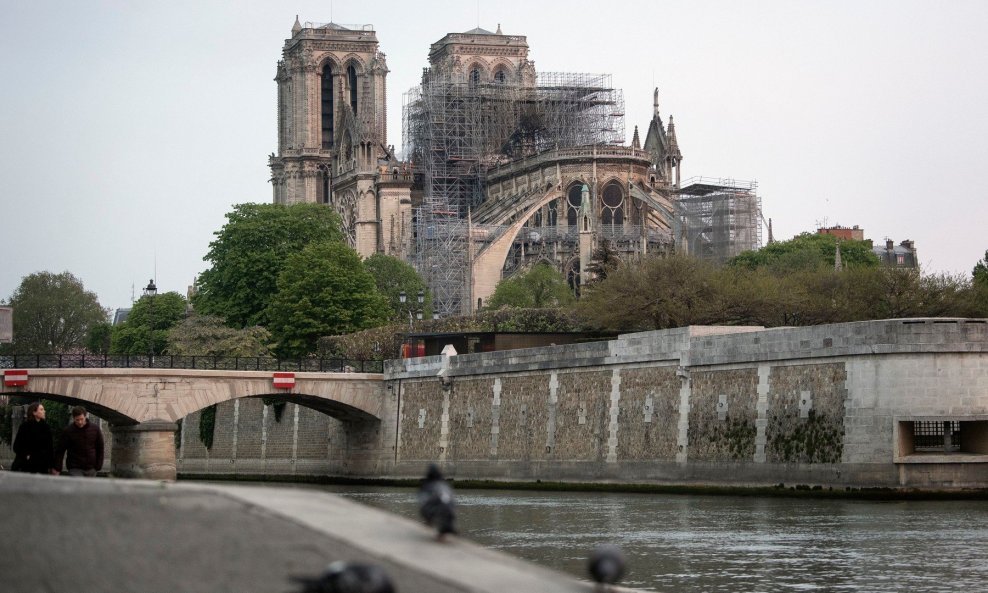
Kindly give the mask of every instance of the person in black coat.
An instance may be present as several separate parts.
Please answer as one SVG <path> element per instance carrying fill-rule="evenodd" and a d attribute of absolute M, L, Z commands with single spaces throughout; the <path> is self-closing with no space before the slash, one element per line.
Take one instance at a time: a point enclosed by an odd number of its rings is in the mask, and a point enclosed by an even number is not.
<path fill-rule="evenodd" d="M 55 468 L 60 471 L 64 458 L 67 475 L 93 477 L 102 469 L 104 458 L 104 440 L 100 428 L 95 424 L 88 421 L 88 415 L 86 409 L 80 405 L 71 409 L 72 421 L 62 432 L 60 441 L 54 457 Z"/>
<path fill-rule="evenodd" d="M 33 473 L 57 473 L 54 466 L 54 450 L 51 430 L 45 419 L 45 407 L 39 402 L 33 402 L 28 406 L 26 419 L 21 425 L 14 440 L 13 447 L 16 456 L 12 470 Z"/>

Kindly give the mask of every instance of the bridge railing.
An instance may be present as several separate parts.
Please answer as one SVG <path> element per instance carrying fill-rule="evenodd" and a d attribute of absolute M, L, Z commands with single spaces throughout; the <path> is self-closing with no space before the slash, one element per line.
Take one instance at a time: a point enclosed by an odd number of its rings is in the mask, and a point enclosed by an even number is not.
<path fill-rule="evenodd" d="M 334 358 L 282 359 L 267 357 L 148 355 L 50 354 L 0 355 L 0 369 L 41 368 L 135 368 L 168 369 L 220 370 L 310 372 L 352 372 L 383 373 L 383 361 Z"/>

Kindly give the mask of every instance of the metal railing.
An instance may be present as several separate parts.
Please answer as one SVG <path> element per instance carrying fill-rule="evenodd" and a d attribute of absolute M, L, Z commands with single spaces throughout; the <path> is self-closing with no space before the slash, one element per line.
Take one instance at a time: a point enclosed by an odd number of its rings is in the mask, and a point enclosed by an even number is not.
<path fill-rule="evenodd" d="M 129 368 L 215 370 L 324 372 L 330 373 L 351 372 L 383 373 L 383 361 L 336 358 L 281 359 L 269 357 L 149 355 L 49 354 L 12 354 L 0 356 L 0 369 L 101 368 Z"/>

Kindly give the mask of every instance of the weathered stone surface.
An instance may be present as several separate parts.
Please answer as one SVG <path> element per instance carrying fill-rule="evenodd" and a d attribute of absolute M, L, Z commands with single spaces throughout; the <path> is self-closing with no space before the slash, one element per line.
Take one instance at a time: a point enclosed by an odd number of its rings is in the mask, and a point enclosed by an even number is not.
<path fill-rule="evenodd" d="M 688 458 L 692 461 L 752 461 L 755 452 L 757 388 L 758 382 L 757 368 L 732 370 L 693 372 L 689 415 Z"/>
<path fill-rule="evenodd" d="M 766 457 L 768 462 L 787 463 L 839 463 L 843 452 L 844 431 L 843 422 L 847 392 L 845 385 L 847 376 L 843 362 L 814 365 L 777 366 L 771 369 L 766 431 Z"/>
<path fill-rule="evenodd" d="M 620 372 L 620 386 L 621 392 L 617 453 L 618 460 L 641 460 L 656 459 L 675 460 L 677 451 L 680 379 L 675 375 L 676 367 L 622 368 Z"/>

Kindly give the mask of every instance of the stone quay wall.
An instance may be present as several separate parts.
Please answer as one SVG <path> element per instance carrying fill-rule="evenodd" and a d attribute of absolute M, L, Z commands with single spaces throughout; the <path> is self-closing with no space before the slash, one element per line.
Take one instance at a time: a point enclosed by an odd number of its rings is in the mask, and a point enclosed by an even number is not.
<path fill-rule="evenodd" d="M 801 328 L 693 327 L 625 335 L 614 341 L 536 349 L 392 361 L 385 370 L 389 390 L 399 392 L 398 435 L 394 474 L 419 475 L 425 463 L 438 460 L 457 478 L 745 485 L 803 484 L 830 487 L 988 488 L 988 320 L 910 319 L 851 323 Z M 910 448 L 912 432 L 923 422 L 937 426 L 950 421 L 960 429 L 961 450 L 943 454 Z"/>
<path fill-rule="evenodd" d="M 380 455 L 371 473 L 353 471 L 344 424 L 321 412 L 289 402 L 278 419 L 274 407 L 255 397 L 217 405 L 212 449 L 206 449 L 199 436 L 200 411 L 186 417 L 177 436 L 177 470 L 184 476 L 214 475 L 420 477 L 427 463 L 438 462 L 455 478 L 741 486 L 804 485 L 936 489 L 988 488 L 988 320 L 908 319 L 863 322 L 801 328 L 695 327 L 623 335 L 612 341 L 488 353 L 389 361 L 381 386 L 382 420 L 366 449 Z M 940 426 L 950 423 L 960 450 L 938 452 L 916 447 L 920 425 Z M 10 453 L 2 447 L 0 461 Z"/>

